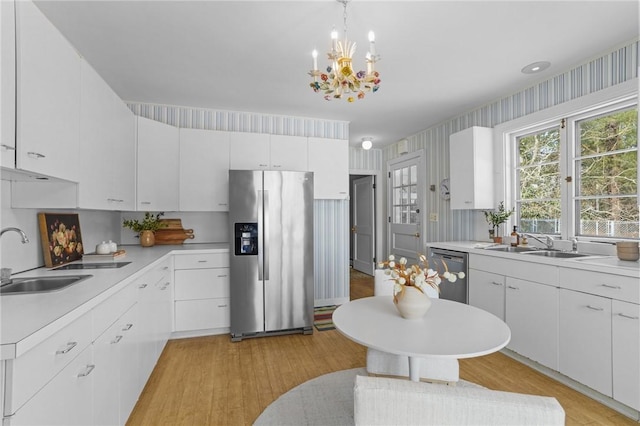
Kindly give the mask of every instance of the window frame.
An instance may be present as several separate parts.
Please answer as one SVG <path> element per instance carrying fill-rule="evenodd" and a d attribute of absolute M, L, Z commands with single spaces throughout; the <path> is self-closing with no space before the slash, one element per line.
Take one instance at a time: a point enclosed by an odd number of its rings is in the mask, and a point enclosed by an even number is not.
<path fill-rule="evenodd" d="M 638 105 L 638 77 L 616 85 L 521 117 L 495 126 L 494 131 L 494 145 L 497 150 L 495 160 L 504 166 L 496 168 L 496 203 L 504 199 L 507 210 L 514 207 L 518 188 L 514 173 L 516 162 L 517 151 L 514 142 L 514 137 L 534 132 L 541 129 L 552 127 L 566 117 L 573 119 L 587 115 L 595 115 L 594 111 L 603 110 L 607 108 L 622 109 L 625 103 Z M 563 212 L 561 220 L 561 239 L 568 240 L 575 237 L 574 229 L 575 219 L 574 212 L 569 215 L 564 212 L 568 211 L 573 212 L 573 208 L 569 209 L 565 203 L 569 200 L 573 203 L 574 184 L 561 186 L 561 208 Z M 570 158 L 561 159 L 560 164 L 561 179 L 574 174 L 568 174 L 570 164 L 574 158 L 572 153 Z M 617 238 L 587 237 L 588 240 L 608 241 L 615 242 Z M 520 216 L 513 215 L 509 222 L 510 227 L 517 224 Z M 640 176 L 640 149 L 638 149 L 638 172 Z M 563 131 L 574 132 L 568 124 Z M 573 134 L 566 134 L 564 138 L 572 138 Z M 640 194 L 637 201 L 640 203 Z"/>

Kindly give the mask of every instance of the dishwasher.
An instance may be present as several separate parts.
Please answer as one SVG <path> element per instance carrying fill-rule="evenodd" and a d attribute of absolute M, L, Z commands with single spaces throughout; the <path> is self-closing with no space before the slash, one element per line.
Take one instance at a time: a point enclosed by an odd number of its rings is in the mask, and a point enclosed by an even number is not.
<path fill-rule="evenodd" d="M 440 273 L 444 272 L 444 267 L 442 263 L 446 263 L 447 269 L 451 272 L 464 272 L 466 278 L 462 279 L 458 279 L 454 282 L 449 282 L 448 280 L 442 279 L 440 286 L 440 298 L 468 304 L 468 276 L 467 263 L 468 253 L 437 248 L 429 248 L 429 264 L 432 269 L 437 269 Z"/>

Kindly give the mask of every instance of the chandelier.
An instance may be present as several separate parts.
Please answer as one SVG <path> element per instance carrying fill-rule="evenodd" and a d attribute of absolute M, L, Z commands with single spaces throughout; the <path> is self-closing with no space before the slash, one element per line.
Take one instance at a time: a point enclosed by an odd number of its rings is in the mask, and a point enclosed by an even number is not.
<path fill-rule="evenodd" d="M 357 99 L 364 99 L 366 91 L 375 93 L 379 88 L 380 82 L 379 74 L 375 69 L 375 64 L 381 57 L 375 53 L 375 36 L 372 30 L 368 33 L 369 51 L 366 55 L 366 71 L 353 72 L 352 59 L 356 49 L 356 43 L 347 40 L 347 6 L 348 0 L 336 0 L 343 4 L 344 10 L 343 18 L 344 22 L 344 37 L 343 41 L 338 41 L 338 32 L 334 29 L 331 33 L 331 49 L 328 53 L 328 58 L 330 62 L 325 72 L 318 71 L 317 59 L 318 53 L 315 49 L 312 53 L 313 61 L 313 69 L 308 73 L 313 79 L 309 86 L 316 92 L 324 94 L 325 100 L 342 99 L 353 102 Z"/>

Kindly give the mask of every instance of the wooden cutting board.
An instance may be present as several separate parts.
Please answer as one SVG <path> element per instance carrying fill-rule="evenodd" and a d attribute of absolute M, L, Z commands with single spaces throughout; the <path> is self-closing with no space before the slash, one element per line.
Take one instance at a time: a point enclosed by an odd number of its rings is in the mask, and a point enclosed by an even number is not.
<path fill-rule="evenodd" d="M 193 229 L 171 228 L 161 228 L 155 232 L 155 243 L 158 245 L 176 245 L 183 244 L 186 239 L 191 239 L 195 238 L 193 231 Z"/>

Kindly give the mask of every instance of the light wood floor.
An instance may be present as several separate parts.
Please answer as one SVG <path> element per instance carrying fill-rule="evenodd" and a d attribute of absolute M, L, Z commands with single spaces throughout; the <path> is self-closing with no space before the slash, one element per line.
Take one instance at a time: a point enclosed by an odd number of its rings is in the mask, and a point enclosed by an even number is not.
<path fill-rule="evenodd" d="M 365 348 L 346 339 L 335 330 L 307 335 L 291 335 L 252 339 L 232 344 L 228 335 L 176 340 L 168 343 L 127 424 L 132 425 L 250 425 L 269 404 L 286 391 L 312 378 L 334 371 L 365 366 Z M 500 353 L 460 361 L 461 378 L 493 389 L 556 397 L 565 410 L 568 425 L 639 425 L 633 421 L 571 389 Z M 373 294 L 373 278 L 354 273 L 351 282 L 352 298 L 366 297 Z"/>

